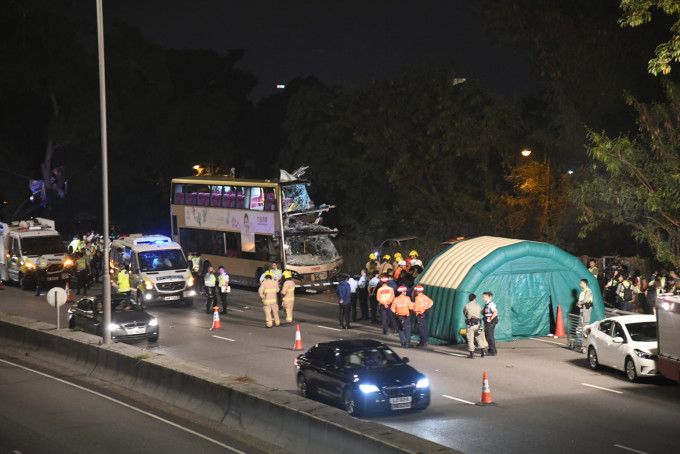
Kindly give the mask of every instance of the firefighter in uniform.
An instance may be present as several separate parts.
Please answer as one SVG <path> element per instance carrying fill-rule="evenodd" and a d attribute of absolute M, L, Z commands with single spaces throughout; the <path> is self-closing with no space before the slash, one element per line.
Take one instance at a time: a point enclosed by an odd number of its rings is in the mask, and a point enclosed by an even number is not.
<path fill-rule="evenodd" d="M 37 265 L 36 274 L 36 296 L 40 296 L 40 291 L 41 287 L 47 287 L 46 277 L 48 262 L 47 257 L 41 256 L 38 261 Z"/>
<path fill-rule="evenodd" d="M 280 292 L 282 299 L 282 305 L 285 310 L 286 318 L 285 324 L 291 324 L 293 320 L 293 311 L 296 285 L 292 278 L 292 274 L 289 270 L 285 270 L 282 275 L 283 283 Z"/>
<path fill-rule="evenodd" d="M 429 340 L 428 323 L 427 322 L 430 309 L 433 304 L 433 300 L 423 293 L 425 289 L 420 285 L 416 285 L 413 291 L 414 297 L 414 303 L 413 310 L 415 318 L 415 322 L 420 338 L 420 342 L 415 346 L 420 347 L 427 347 Z"/>
<path fill-rule="evenodd" d="M 481 322 L 481 308 L 477 302 L 475 294 L 469 294 L 469 302 L 464 306 L 463 311 L 466 321 L 466 335 L 470 360 L 474 359 L 475 345 L 481 348 L 481 356 L 484 357 L 485 353 L 484 345 L 482 337 Z"/>
<path fill-rule="evenodd" d="M 83 295 L 87 295 L 88 268 L 88 260 L 83 252 L 78 252 L 76 261 L 77 277 L 77 295 L 81 295 L 80 294 L 81 287 L 83 290 Z"/>
<path fill-rule="evenodd" d="M 381 275 L 385 275 L 394 270 L 390 261 L 392 257 L 388 254 L 384 254 L 386 255 L 383 255 L 382 260 L 379 266 L 378 265 L 378 270 Z"/>
<path fill-rule="evenodd" d="M 206 297 L 206 312 L 210 314 L 212 311 L 213 306 L 217 305 L 216 298 L 216 288 L 217 280 L 215 275 L 213 266 L 209 266 L 206 274 L 204 278 L 204 285 Z"/>
<path fill-rule="evenodd" d="M 402 347 L 407 348 L 413 347 L 410 343 L 411 333 L 411 328 L 410 311 L 413 309 L 414 305 L 410 298 L 406 295 L 407 291 L 407 287 L 402 285 L 398 287 L 399 296 L 395 297 L 393 300 L 390 308 L 391 312 L 395 314 L 400 340 Z"/>
<path fill-rule="evenodd" d="M 379 263 L 378 265 L 377 257 L 375 253 L 370 253 L 369 256 L 369 261 L 366 263 L 365 268 L 366 268 L 369 275 L 370 276 L 372 276 L 374 272 L 378 271 Z"/>
<path fill-rule="evenodd" d="M 383 334 L 387 334 L 387 330 L 392 328 L 394 326 L 392 322 L 392 313 L 389 308 L 395 297 L 394 290 L 388 284 L 388 280 L 387 276 L 380 277 L 381 285 L 376 291 L 376 298 L 379 305 L 383 330 Z"/>
<path fill-rule="evenodd" d="M 223 266 L 218 266 L 218 272 L 217 281 L 222 308 L 222 314 L 227 314 L 227 294 L 229 291 L 229 276 L 226 272 Z"/>
<path fill-rule="evenodd" d="M 271 328 L 273 323 L 272 318 L 276 326 L 280 326 L 280 322 L 277 303 L 277 295 L 279 291 L 279 287 L 278 282 L 274 280 L 271 272 L 267 271 L 264 275 L 264 278 L 259 288 L 258 293 L 262 301 L 266 320 L 266 328 Z"/>
<path fill-rule="evenodd" d="M 131 293 L 129 273 L 127 267 L 123 266 L 117 275 L 116 280 L 118 289 L 118 293 L 126 293 L 129 297 Z"/>
<path fill-rule="evenodd" d="M 581 291 L 577 302 L 577 306 L 580 310 L 581 326 L 589 325 L 590 321 L 591 313 L 593 305 L 593 296 L 592 291 L 588 288 L 588 279 L 582 279 L 580 282 Z"/>

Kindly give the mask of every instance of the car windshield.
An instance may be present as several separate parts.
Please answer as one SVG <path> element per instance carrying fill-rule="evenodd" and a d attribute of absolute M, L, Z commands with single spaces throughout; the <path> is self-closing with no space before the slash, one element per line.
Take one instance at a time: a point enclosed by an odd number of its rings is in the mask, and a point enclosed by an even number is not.
<path fill-rule="evenodd" d="M 180 269 L 186 269 L 188 266 L 184 255 L 180 249 L 165 249 L 163 250 L 158 250 L 142 252 L 138 253 L 139 264 L 141 272 L 158 271 L 162 271 Z"/>
<path fill-rule="evenodd" d="M 21 244 L 22 254 L 25 256 L 66 253 L 66 249 L 61 239 L 57 234 L 53 236 L 46 236 L 26 237 L 21 239 Z"/>
<path fill-rule="evenodd" d="M 319 265 L 333 262 L 338 260 L 340 256 L 329 235 L 301 235 L 297 236 L 286 236 L 285 240 L 286 254 L 286 261 L 287 265 L 307 266 Z"/>
<path fill-rule="evenodd" d="M 632 341 L 641 342 L 653 342 L 657 341 L 656 321 L 650 321 L 648 322 L 630 323 L 626 325 L 629 334 Z"/>
<path fill-rule="evenodd" d="M 375 368 L 391 365 L 400 364 L 403 362 L 391 349 L 383 347 L 378 347 L 376 348 L 368 348 L 350 351 L 345 352 L 343 358 L 344 366 L 348 368 L 356 368 L 360 367 Z"/>
<path fill-rule="evenodd" d="M 122 299 L 112 299 L 111 304 L 111 309 L 112 313 L 114 312 L 131 311 L 142 311 L 143 307 L 133 299 L 127 298 Z"/>

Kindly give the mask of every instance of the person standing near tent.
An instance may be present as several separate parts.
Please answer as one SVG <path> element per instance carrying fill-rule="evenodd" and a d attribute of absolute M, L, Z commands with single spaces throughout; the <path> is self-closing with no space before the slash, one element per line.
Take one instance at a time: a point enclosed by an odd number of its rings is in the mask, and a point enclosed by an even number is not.
<path fill-rule="evenodd" d="M 577 306 L 580 310 L 581 325 L 584 326 L 590 324 L 590 320 L 593 303 L 593 296 L 592 291 L 588 288 L 588 279 L 582 279 L 580 282 L 580 286 L 582 290 L 579 296 L 579 300 L 577 302 Z"/>
<path fill-rule="evenodd" d="M 388 280 L 387 276 L 380 277 L 381 285 L 376 292 L 376 297 L 377 301 L 380 306 L 380 311 L 383 330 L 383 334 L 387 334 L 388 329 L 394 330 L 394 319 L 390 307 L 395 297 L 395 293 L 392 287 L 388 284 Z"/>
<path fill-rule="evenodd" d="M 429 342 L 429 335 L 427 323 L 429 311 L 433 304 L 432 299 L 425 295 L 423 286 L 418 285 L 413 289 L 414 301 L 414 305 L 413 310 L 416 322 L 416 326 L 420 337 L 420 341 L 417 345 L 417 347 L 426 347 Z"/>
<path fill-rule="evenodd" d="M 469 356 L 470 359 L 474 359 L 475 343 L 481 350 L 481 356 L 485 357 L 485 351 L 482 338 L 481 321 L 481 308 L 477 302 L 475 293 L 468 296 L 469 302 L 464 306 L 463 311 L 466 321 L 466 334 Z"/>
<path fill-rule="evenodd" d="M 496 305 L 492 299 L 494 295 L 490 292 L 483 292 L 483 298 L 485 305 L 483 312 L 485 323 L 485 334 L 488 346 L 488 352 L 490 356 L 496 356 L 497 352 L 495 342 L 495 327 L 498 322 L 498 313 Z"/>
<path fill-rule="evenodd" d="M 399 336 L 402 347 L 407 348 L 411 348 L 412 346 L 410 342 L 411 336 L 411 328 L 410 311 L 413 310 L 414 305 L 409 296 L 406 295 L 407 291 L 407 287 L 402 285 L 398 289 L 399 296 L 395 297 L 392 302 L 390 308 L 391 312 L 394 314 L 398 329 Z"/>

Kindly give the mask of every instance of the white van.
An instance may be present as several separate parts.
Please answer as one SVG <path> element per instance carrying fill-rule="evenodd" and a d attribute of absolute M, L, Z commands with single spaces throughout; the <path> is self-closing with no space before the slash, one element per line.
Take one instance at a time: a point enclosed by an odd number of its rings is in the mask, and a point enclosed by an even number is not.
<path fill-rule="evenodd" d="M 111 261 L 112 279 L 115 283 L 118 272 L 124 267 L 128 267 L 130 276 L 130 284 L 132 295 L 139 303 L 164 302 L 173 302 L 182 303 L 186 306 L 193 306 L 193 299 L 196 294 L 196 289 L 189 265 L 180 245 L 163 235 L 150 235 L 134 234 L 116 239 L 111 243 Z"/>

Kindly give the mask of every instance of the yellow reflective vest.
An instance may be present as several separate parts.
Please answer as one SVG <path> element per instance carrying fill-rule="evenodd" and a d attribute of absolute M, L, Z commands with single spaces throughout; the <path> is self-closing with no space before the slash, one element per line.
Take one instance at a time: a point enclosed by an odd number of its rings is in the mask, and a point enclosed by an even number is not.
<path fill-rule="evenodd" d="M 126 292 L 130 291 L 130 283 L 128 271 L 124 269 L 121 269 L 118 274 L 117 277 L 118 292 Z"/>

